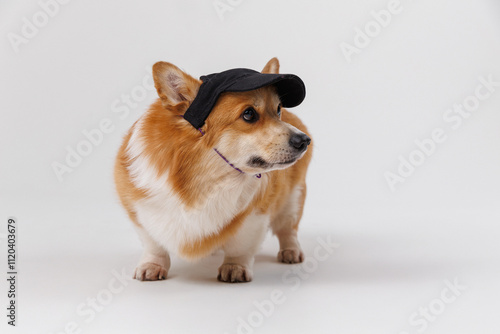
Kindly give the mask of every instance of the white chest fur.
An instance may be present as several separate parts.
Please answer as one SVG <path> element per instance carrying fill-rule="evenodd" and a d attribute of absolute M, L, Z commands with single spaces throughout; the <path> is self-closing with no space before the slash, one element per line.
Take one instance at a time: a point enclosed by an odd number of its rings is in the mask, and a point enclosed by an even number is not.
<path fill-rule="evenodd" d="M 177 252 L 183 244 L 192 242 L 218 232 L 238 213 L 248 206 L 258 187 L 255 180 L 250 179 L 245 182 L 228 181 L 227 184 L 220 185 L 220 190 L 215 192 L 204 204 L 196 208 L 187 208 L 178 197 L 169 189 L 165 188 L 161 191 L 156 191 L 154 195 L 136 202 L 135 208 L 139 222 L 156 241 L 169 251 Z"/>

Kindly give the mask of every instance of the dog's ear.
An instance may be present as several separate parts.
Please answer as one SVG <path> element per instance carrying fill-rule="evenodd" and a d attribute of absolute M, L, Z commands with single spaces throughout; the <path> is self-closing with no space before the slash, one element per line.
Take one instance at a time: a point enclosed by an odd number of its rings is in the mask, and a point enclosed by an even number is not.
<path fill-rule="evenodd" d="M 278 59 L 275 57 L 268 61 L 268 62 L 265 66 L 262 71 L 262 73 L 277 74 L 279 73 L 279 69 L 280 65 Z"/>
<path fill-rule="evenodd" d="M 174 65 L 167 62 L 158 62 L 153 65 L 153 77 L 156 89 L 161 100 L 164 106 L 174 106 L 183 101 L 192 102 L 197 94 L 201 81 L 197 80 L 184 72 Z"/>

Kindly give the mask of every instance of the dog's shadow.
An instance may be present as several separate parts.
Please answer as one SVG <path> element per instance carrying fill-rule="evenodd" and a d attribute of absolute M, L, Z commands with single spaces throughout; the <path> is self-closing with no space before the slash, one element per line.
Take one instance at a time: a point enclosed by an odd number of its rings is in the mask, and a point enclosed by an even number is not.
<path fill-rule="evenodd" d="M 428 246 L 424 243 L 387 237 L 381 239 L 374 236 L 368 238 L 355 235 L 341 235 L 334 241 L 339 245 L 330 254 L 325 250 L 320 250 L 326 242 L 319 242 L 320 235 L 302 233 L 299 238 L 306 257 L 306 262 L 299 264 L 286 264 L 278 262 L 277 258 L 278 246 L 277 240 L 272 241 L 267 240 L 264 247 L 255 257 L 253 285 L 275 285 L 286 281 L 286 277 L 302 271 L 303 275 L 296 275 L 299 279 L 317 284 L 347 283 L 354 284 L 365 282 L 375 283 L 380 282 L 394 282 L 415 281 L 431 279 L 441 279 L 455 275 L 461 272 L 467 267 L 474 266 L 473 262 L 466 260 L 454 261 L 444 258 L 440 258 L 438 253 L 431 262 L 428 256 L 424 258 L 420 255 Z M 218 266 L 223 262 L 223 252 L 218 252 L 196 263 L 178 260 L 173 263 L 169 275 L 169 279 L 179 279 L 191 284 L 222 284 L 216 280 Z"/>

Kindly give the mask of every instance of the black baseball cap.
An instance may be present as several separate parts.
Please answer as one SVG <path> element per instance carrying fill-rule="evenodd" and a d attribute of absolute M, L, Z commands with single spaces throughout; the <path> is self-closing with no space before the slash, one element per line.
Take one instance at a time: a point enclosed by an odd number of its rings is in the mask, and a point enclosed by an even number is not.
<path fill-rule="evenodd" d="M 254 70 L 242 68 L 238 68 L 199 77 L 202 83 L 195 98 L 184 115 L 184 118 L 197 129 L 203 126 L 205 122 L 221 93 L 226 92 L 242 92 L 249 91 L 271 85 L 275 86 L 283 107 L 291 108 L 297 106 L 304 100 L 306 92 L 304 83 L 298 76 L 291 74 L 275 74 L 261 73 Z"/>

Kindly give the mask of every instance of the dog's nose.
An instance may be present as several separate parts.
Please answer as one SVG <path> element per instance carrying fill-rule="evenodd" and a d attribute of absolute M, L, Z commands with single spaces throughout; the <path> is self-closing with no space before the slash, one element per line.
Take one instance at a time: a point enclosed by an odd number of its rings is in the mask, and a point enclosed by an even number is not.
<path fill-rule="evenodd" d="M 307 135 L 303 133 L 298 133 L 300 134 L 295 134 L 291 135 L 289 142 L 290 146 L 291 146 L 301 152 L 305 150 L 309 144 L 310 144 L 311 140 Z"/>

